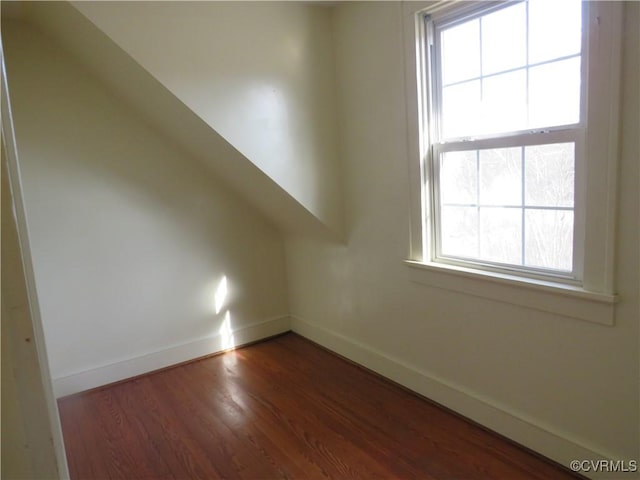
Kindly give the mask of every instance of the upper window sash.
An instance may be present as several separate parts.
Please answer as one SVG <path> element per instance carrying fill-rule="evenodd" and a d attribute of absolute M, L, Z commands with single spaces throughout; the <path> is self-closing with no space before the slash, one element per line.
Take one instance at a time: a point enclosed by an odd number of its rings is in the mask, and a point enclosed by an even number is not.
<path fill-rule="evenodd" d="M 562 130 L 570 128 L 582 128 L 586 127 L 587 109 L 587 81 L 581 81 L 579 94 L 578 117 L 577 122 L 554 125 L 541 125 L 528 128 L 519 128 L 505 129 L 497 132 L 445 137 L 443 130 L 443 88 L 442 79 L 443 65 L 440 39 L 442 31 L 491 14 L 503 9 L 525 3 L 524 0 L 518 1 L 467 2 L 453 1 L 438 2 L 422 15 L 423 23 L 422 29 L 424 40 L 426 44 L 424 52 L 426 60 L 424 73 L 427 87 L 424 110 L 428 112 L 430 120 L 427 133 L 430 144 L 472 140 L 487 138 L 496 138 L 511 135 L 519 135 L 544 133 L 555 130 Z M 582 21 L 580 49 L 566 58 L 577 56 L 580 60 L 580 80 L 587 79 L 588 67 L 587 60 L 589 45 L 588 37 L 589 15 L 588 2 L 582 2 Z M 489 78 L 514 71 L 527 70 L 534 67 L 559 61 L 560 57 L 529 64 L 528 52 L 526 63 L 512 69 L 485 74 L 481 72 L 477 80 Z M 526 42 L 528 51 L 529 23 L 529 13 L 527 10 L 526 19 L 527 23 Z M 469 78 L 458 83 L 465 83 L 473 79 Z M 529 81 L 527 81 L 527 95 L 529 95 Z"/>

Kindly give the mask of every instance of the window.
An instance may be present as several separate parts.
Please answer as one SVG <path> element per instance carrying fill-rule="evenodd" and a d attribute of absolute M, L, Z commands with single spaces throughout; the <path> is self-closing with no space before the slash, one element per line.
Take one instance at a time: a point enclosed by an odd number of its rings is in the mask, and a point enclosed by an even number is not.
<path fill-rule="evenodd" d="M 411 263 L 437 270 L 511 280 L 519 284 L 557 288 L 560 293 L 577 292 L 604 302 L 614 303 L 612 271 L 619 69 L 621 8 L 618 2 L 525 0 L 516 2 L 432 2 L 423 10 L 410 5 L 407 17 L 415 22 L 406 41 L 409 67 L 409 111 L 413 196 Z"/>
<path fill-rule="evenodd" d="M 498 269 L 507 269 L 530 275 L 562 277 L 571 280 L 580 279 L 580 260 L 573 258 L 575 238 L 576 216 L 575 188 L 576 147 L 583 135 L 583 123 L 581 118 L 582 12 L 580 0 L 557 2 L 528 0 L 485 8 L 475 13 L 454 15 L 437 21 L 425 16 L 428 47 L 427 60 L 432 68 L 427 90 L 433 104 L 428 123 L 431 127 L 430 163 L 434 184 L 432 195 L 434 254 L 436 260 Z"/>

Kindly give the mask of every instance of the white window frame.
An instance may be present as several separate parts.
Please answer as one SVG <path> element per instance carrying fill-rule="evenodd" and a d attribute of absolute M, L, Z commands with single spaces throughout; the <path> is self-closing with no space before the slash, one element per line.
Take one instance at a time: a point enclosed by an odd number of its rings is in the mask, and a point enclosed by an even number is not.
<path fill-rule="evenodd" d="M 431 215 L 434 185 L 430 164 L 429 111 L 432 107 L 426 87 L 429 80 L 430 66 L 427 61 L 425 15 L 442 18 L 452 15 L 471 14 L 491 8 L 501 2 L 475 2 L 443 1 L 439 2 L 407 2 L 403 5 L 405 45 L 406 84 L 411 195 L 411 221 L 409 258 L 405 263 L 410 267 L 410 278 L 417 282 L 607 325 L 613 325 L 616 298 L 613 277 L 616 183 L 621 55 L 622 2 L 603 2 L 591 1 L 584 4 L 582 68 L 583 87 L 580 130 L 585 137 L 576 139 L 576 159 L 583 157 L 583 163 L 576 171 L 574 250 L 574 272 L 570 278 L 529 275 L 515 271 L 509 272 L 467 262 L 447 262 L 436 258 Z M 548 133 L 553 136 L 563 135 L 563 128 Z"/>

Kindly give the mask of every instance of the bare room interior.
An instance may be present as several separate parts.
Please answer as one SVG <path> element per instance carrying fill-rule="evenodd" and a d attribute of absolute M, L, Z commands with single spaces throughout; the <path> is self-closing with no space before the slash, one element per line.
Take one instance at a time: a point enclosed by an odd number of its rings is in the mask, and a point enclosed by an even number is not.
<path fill-rule="evenodd" d="M 2 1 L 2 479 L 193 478 L 348 478 L 491 479 L 640 478 L 640 3 L 632 1 L 528 0 L 509 2 L 402 1 Z"/>

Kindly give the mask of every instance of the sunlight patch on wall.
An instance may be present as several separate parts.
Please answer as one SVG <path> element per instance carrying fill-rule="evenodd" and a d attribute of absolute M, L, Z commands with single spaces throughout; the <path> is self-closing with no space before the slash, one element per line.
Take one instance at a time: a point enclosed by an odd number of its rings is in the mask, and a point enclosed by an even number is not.
<path fill-rule="evenodd" d="M 215 292 L 214 299 L 215 313 L 218 314 L 221 312 L 228 294 L 227 281 L 226 275 L 223 275 L 217 287 Z"/>
<path fill-rule="evenodd" d="M 231 349 L 235 346 L 235 342 L 232 328 L 231 323 L 230 312 L 227 310 L 218 333 L 220 334 L 221 340 L 221 345 L 223 350 Z"/>

